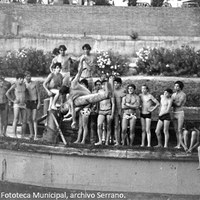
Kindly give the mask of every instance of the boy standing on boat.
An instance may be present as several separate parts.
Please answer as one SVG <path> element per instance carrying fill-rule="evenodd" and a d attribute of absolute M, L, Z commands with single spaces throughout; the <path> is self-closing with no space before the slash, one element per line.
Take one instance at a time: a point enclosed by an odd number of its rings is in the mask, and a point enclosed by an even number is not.
<path fill-rule="evenodd" d="M 8 100 L 6 96 L 6 94 L 7 90 L 11 87 L 11 83 L 10 83 L 4 79 L 4 78 L 1 74 L 0 76 L 0 136 L 4 136 L 6 135 L 6 131 L 8 122 Z"/>
<path fill-rule="evenodd" d="M 26 130 L 27 118 L 26 109 L 27 97 L 28 95 L 25 83 L 24 82 L 24 75 L 22 74 L 17 74 L 16 77 L 16 81 L 6 93 L 7 98 L 12 102 L 14 103 L 13 106 L 14 113 L 13 126 L 13 132 L 16 138 L 17 136 L 17 124 L 19 119 L 19 115 L 21 114 L 22 120 L 22 129 L 21 133 L 22 137 L 24 137 Z M 12 97 L 12 93 L 14 90 L 14 98 Z"/>

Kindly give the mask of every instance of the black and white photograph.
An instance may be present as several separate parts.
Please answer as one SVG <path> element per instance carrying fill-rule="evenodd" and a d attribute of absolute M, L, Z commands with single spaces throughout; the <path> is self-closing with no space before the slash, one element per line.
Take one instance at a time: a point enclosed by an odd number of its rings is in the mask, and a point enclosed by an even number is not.
<path fill-rule="evenodd" d="M 0 200 L 108 200 L 200 200 L 200 0 L 0 0 Z"/>

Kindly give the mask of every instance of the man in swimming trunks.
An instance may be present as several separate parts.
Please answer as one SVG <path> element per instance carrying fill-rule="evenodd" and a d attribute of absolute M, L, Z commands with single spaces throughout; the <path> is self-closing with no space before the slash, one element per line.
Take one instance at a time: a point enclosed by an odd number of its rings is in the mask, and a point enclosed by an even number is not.
<path fill-rule="evenodd" d="M 166 148 L 168 147 L 169 135 L 169 127 L 171 118 L 170 117 L 170 113 L 172 105 L 172 100 L 173 102 L 172 96 L 171 98 L 173 91 L 171 89 L 167 88 L 164 92 L 164 93 L 161 97 L 160 105 L 159 118 L 156 129 L 156 134 L 158 142 L 158 145 L 154 147 L 163 147 L 162 143 L 161 130 L 164 124 L 163 132 L 164 132 L 165 141 L 164 144 L 164 148 Z"/>
<path fill-rule="evenodd" d="M 26 130 L 27 118 L 26 109 L 26 105 L 27 101 L 28 93 L 26 86 L 24 82 L 24 75 L 22 74 L 17 74 L 16 77 L 16 81 L 10 88 L 6 93 L 7 98 L 12 102 L 14 103 L 13 106 L 14 113 L 13 126 L 13 132 L 16 138 L 17 136 L 17 124 L 19 119 L 19 115 L 21 114 L 22 120 L 22 125 L 21 136 L 24 137 Z M 14 100 L 12 96 L 12 95 L 12 91 L 14 91 Z"/>
<path fill-rule="evenodd" d="M 3 76 L 1 74 L 0 76 L 0 136 L 4 136 L 6 135 L 6 131 L 8 122 L 8 100 L 6 96 L 6 93 L 11 86 L 11 83 L 5 80 Z"/>
<path fill-rule="evenodd" d="M 173 120 L 174 128 L 176 133 L 177 141 L 177 146 L 174 148 L 181 148 L 181 144 L 184 148 L 185 146 L 183 143 L 183 137 L 182 132 L 184 120 L 184 109 L 183 107 L 186 101 L 186 94 L 182 91 L 184 87 L 184 84 L 180 81 L 176 81 L 174 85 L 174 89 L 175 91 L 172 96 L 173 102 L 172 106 L 173 108 Z"/>
<path fill-rule="evenodd" d="M 114 122 L 114 129 L 115 141 L 115 145 L 119 145 L 121 142 L 120 143 L 121 138 L 120 137 L 121 127 L 122 111 L 122 98 L 126 95 L 125 90 L 122 86 L 122 79 L 119 77 L 115 77 L 114 80 L 114 95 L 115 105 Z"/>
<path fill-rule="evenodd" d="M 122 108 L 123 112 L 122 125 L 122 145 L 125 145 L 125 139 L 127 138 L 129 142 L 129 139 L 127 134 L 127 130 L 128 124 L 129 122 L 130 132 L 130 146 L 132 146 L 134 141 L 135 135 L 135 126 L 137 117 L 136 116 L 136 112 L 139 107 L 140 103 L 140 101 L 139 96 L 135 94 L 136 86 L 133 84 L 131 84 L 127 86 L 127 94 L 122 99 Z M 127 145 L 129 145 L 128 143 Z"/>
<path fill-rule="evenodd" d="M 30 134 L 29 138 L 32 139 L 37 140 L 37 112 L 40 107 L 41 104 L 40 95 L 39 87 L 38 82 L 34 81 L 32 81 L 31 77 L 31 73 L 28 71 L 26 71 L 25 74 L 25 83 L 27 88 L 28 94 L 27 105 L 26 103 L 27 111 L 27 120 L 29 127 Z"/>
<path fill-rule="evenodd" d="M 105 134 L 106 132 L 105 137 L 106 141 L 105 144 L 108 145 L 109 143 L 110 138 L 111 134 L 111 125 L 114 114 L 115 105 L 114 101 L 114 97 L 113 96 L 109 96 L 108 98 L 99 102 L 99 107 L 98 118 L 97 129 L 98 137 L 99 141 L 94 145 L 102 145 L 102 138 L 103 130 L 103 126 L 104 122 L 106 124 L 105 129 L 106 129 Z M 102 85 L 102 89 L 99 90 L 99 93 L 105 92 L 106 91 L 105 86 L 106 83 L 107 85 L 107 81 L 105 80 L 104 79 L 101 83 Z"/>
<path fill-rule="evenodd" d="M 151 114 L 159 105 L 159 103 L 152 94 L 149 93 L 149 89 L 147 85 L 142 85 L 141 90 L 142 93 L 139 95 L 140 99 L 141 107 L 141 111 L 140 116 L 142 128 L 142 138 L 141 147 L 143 147 L 145 146 L 145 142 L 146 136 L 147 134 L 147 147 L 151 147 Z M 154 107 L 153 105 L 154 103 Z"/>

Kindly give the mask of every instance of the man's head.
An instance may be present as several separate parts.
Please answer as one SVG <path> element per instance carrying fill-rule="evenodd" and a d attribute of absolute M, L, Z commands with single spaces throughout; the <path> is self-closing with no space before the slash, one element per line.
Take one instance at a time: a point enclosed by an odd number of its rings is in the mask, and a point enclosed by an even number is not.
<path fill-rule="evenodd" d="M 101 89 L 101 82 L 102 81 L 98 80 L 97 81 L 96 80 L 94 84 L 96 89 L 97 90 Z"/>
<path fill-rule="evenodd" d="M 82 49 L 87 56 L 89 54 L 91 50 L 91 46 L 88 44 L 84 44 L 82 47 Z"/>
<path fill-rule="evenodd" d="M 69 87 L 64 85 L 64 86 L 61 87 L 60 91 L 59 91 L 61 95 L 65 95 L 70 93 L 70 88 Z"/>
<path fill-rule="evenodd" d="M 115 77 L 114 81 L 114 85 L 115 89 L 119 89 L 121 87 L 122 83 L 122 79 L 119 77 Z"/>
<path fill-rule="evenodd" d="M 168 88 L 164 91 L 164 95 L 168 98 L 170 98 L 172 96 L 173 92 L 173 90 L 169 88 Z"/>
<path fill-rule="evenodd" d="M 133 94 L 136 89 L 136 86 L 133 84 L 129 84 L 127 87 L 127 93 L 129 94 Z"/>
<path fill-rule="evenodd" d="M 31 80 L 31 75 L 30 71 L 26 71 L 25 74 L 25 78 L 27 82 L 30 82 Z"/>
<path fill-rule="evenodd" d="M 175 91 L 179 91 L 183 89 L 184 87 L 184 86 L 183 82 L 179 81 L 176 81 L 174 84 L 174 89 Z"/>
<path fill-rule="evenodd" d="M 80 82 L 80 84 L 85 86 L 87 89 L 89 86 L 87 79 L 82 79 Z"/>
<path fill-rule="evenodd" d="M 16 75 L 16 79 L 19 84 L 22 84 L 24 80 L 24 74 L 19 73 L 19 74 Z"/>
<path fill-rule="evenodd" d="M 65 52 L 67 49 L 65 45 L 60 45 L 58 49 L 59 49 L 59 53 L 63 56 L 65 55 Z"/>
<path fill-rule="evenodd" d="M 54 72 L 55 73 L 59 73 L 60 72 L 62 67 L 60 62 L 59 64 L 58 62 L 54 64 L 53 64 L 52 68 Z"/>
<path fill-rule="evenodd" d="M 149 92 L 149 89 L 147 85 L 142 85 L 141 90 L 143 94 L 147 94 L 145 93 Z"/>

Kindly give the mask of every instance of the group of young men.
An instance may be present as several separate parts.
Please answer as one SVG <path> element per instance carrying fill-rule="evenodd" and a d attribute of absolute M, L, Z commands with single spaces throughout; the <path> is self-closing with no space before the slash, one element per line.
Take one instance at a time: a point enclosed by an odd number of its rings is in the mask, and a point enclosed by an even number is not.
<path fill-rule="evenodd" d="M 54 55 L 50 69 L 51 72 L 44 82 L 43 85 L 50 99 L 49 110 L 58 110 L 57 104 L 59 99 L 61 105 L 60 110 L 64 116 L 64 121 L 71 121 L 71 127 L 74 128 L 78 127 L 78 135 L 75 143 L 86 144 L 86 138 L 90 133 L 90 142 L 96 145 L 101 145 L 105 142 L 106 146 L 113 143 L 116 145 L 134 145 L 136 121 L 139 116 L 140 119 L 142 132 L 141 147 L 151 147 L 151 127 L 152 113 L 159 107 L 158 121 L 155 132 L 157 137 L 158 143 L 157 147 L 163 147 L 161 132 L 163 127 L 164 137 L 164 147 L 167 148 L 169 144 L 169 129 L 170 121 L 173 121 L 175 131 L 178 145 L 174 148 L 179 148 L 183 147 L 186 152 L 191 152 L 198 147 L 200 134 L 198 128 L 190 123 L 184 122 L 184 105 L 186 101 L 186 95 L 183 91 L 184 84 L 180 81 L 176 81 L 174 85 L 174 92 L 167 87 L 164 92 L 160 97 L 160 102 L 151 94 L 147 85 L 142 85 L 140 94 L 136 95 L 136 86 L 130 83 L 125 90 L 122 86 L 122 79 L 119 77 L 108 77 L 102 76 L 100 80 L 93 81 L 94 57 L 90 52 L 91 48 L 89 44 L 85 44 L 82 48 L 84 53 L 80 57 L 76 57 L 66 54 L 67 48 L 63 44 L 53 51 Z M 31 80 L 31 73 L 26 71 L 25 75 L 19 73 L 16 77 L 16 81 L 12 86 L 2 77 L 0 77 L 0 132 L 1 136 L 6 135 L 6 131 L 8 114 L 8 105 L 9 101 L 13 103 L 14 118 L 13 119 L 13 133 L 17 138 L 17 125 L 21 114 L 22 130 L 22 138 L 26 131 L 26 125 L 28 122 L 30 133 L 30 138 L 37 139 L 37 120 L 36 114 L 41 104 L 39 88 L 37 82 Z M 70 79 L 70 67 L 73 62 L 79 62 L 78 72 L 74 78 Z M 140 114 L 138 117 L 138 110 Z"/>
<path fill-rule="evenodd" d="M 13 133 L 15 137 L 24 137 L 27 130 L 26 127 L 28 123 L 30 133 L 29 138 L 32 139 L 37 140 L 37 111 L 40 107 L 41 102 L 40 97 L 40 93 L 38 84 L 34 81 L 32 81 L 30 72 L 26 71 L 25 74 L 17 74 L 15 83 L 11 85 L 11 83 L 5 80 L 4 76 L 0 76 L 0 132 L 0 136 L 6 136 L 6 132 L 8 123 L 9 105 L 13 104 Z M 22 128 L 21 135 L 17 134 L 17 126 L 20 119 L 21 119 Z"/>

